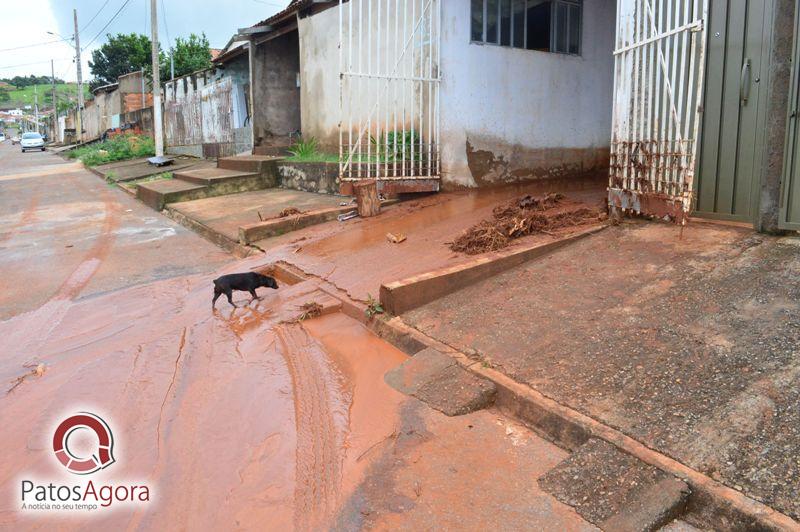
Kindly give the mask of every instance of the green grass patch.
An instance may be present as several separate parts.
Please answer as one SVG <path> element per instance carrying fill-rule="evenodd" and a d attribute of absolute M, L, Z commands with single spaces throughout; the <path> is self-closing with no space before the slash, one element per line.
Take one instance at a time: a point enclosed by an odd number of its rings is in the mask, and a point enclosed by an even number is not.
<path fill-rule="evenodd" d="M 7 99 L 1 102 L 3 106 L 16 107 L 23 107 L 26 105 L 34 105 L 37 92 L 38 98 L 39 108 L 48 107 L 52 107 L 52 85 L 48 84 L 39 84 L 16 89 L 3 91 L 7 94 Z M 69 101 L 75 102 L 77 94 L 77 83 L 65 83 L 63 84 L 56 84 L 56 96 L 60 102 Z M 91 99 L 91 91 L 86 83 L 84 89 L 85 99 Z M 0 97 L 1 100 L 6 97 Z"/>
<path fill-rule="evenodd" d="M 122 134 L 105 141 L 77 148 L 68 152 L 67 157 L 80 160 L 88 166 L 95 166 L 112 162 L 127 160 L 136 158 L 153 156 L 155 152 L 154 139 L 148 136 L 139 136 L 132 134 Z"/>
<path fill-rule="evenodd" d="M 158 174 L 131 181 L 125 182 L 124 185 L 131 188 L 136 189 L 139 185 L 150 182 L 155 181 L 171 179 L 174 177 L 173 172 L 164 172 L 159 174 Z"/>

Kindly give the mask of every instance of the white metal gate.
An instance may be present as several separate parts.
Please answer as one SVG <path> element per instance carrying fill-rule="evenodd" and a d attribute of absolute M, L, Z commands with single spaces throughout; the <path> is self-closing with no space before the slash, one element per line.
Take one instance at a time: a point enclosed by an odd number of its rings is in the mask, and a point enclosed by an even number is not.
<path fill-rule="evenodd" d="M 708 0 L 618 0 L 615 52 L 614 102 L 609 191 L 609 204 L 615 208 L 647 215 L 668 216 L 678 223 L 684 223 L 692 207 L 692 192 L 696 166 L 697 141 L 702 105 L 706 35 L 705 26 L 708 10 Z"/>
<path fill-rule="evenodd" d="M 438 179 L 440 174 L 439 139 L 439 105 L 441 0 L 339 0 L 340 27 L 339 48 L 340 75 L 339 168 L 340 179 L 345 183 L 374 177 L 380 181 L 414 181 Z"/>

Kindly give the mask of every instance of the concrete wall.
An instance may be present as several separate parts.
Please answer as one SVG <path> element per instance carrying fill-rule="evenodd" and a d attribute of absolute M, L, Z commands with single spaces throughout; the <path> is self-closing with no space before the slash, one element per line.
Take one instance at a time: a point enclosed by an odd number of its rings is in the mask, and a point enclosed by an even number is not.
<path fill-rule="evenodd" d="M 253 121 L 255 144 L 259 145 L 262 141 L 271 137 L 285 137 L 301 128 L 301 118 L 300 111 L 301 91 L 297 84 L 300 67 L 300 55 L 297 31 L 292 31 L 262 43 L 255 47 L 253 62 L 253 92 L 254 106 Z"/>
<path fill-rule="evenodd" d="M 191 74 L 166 83 L 164 89 L 164 112 L 166 147 L 167 153 L 203 157 L 227 156 L 250 151 L 252 147 L 248 99 L 249 68 L 247 54 L 243 54 L 222 66 Z"/>
<path fill-rule="evenodd" d="M 326 150 L 338 153 L 339 91 L 339 58 L 338 54 L 339 24 L 339 8 L 335 7 L 309 17 L 298 19 L 299 46 L 301 61 L 300 77 L 301 129 L 302 134 L 307 137 L 315 137 Z"/>
<path fill-rule="evenodd" d="M 484 186 L 528 179 L 606 174 L 608 168 L 613 92 L 613 52 L 616 0 L 595 0 L 583 3 L 582 55 L 574 56 L 470 43 L 470 0 L 447 0 L 442 2 L 441 101 L 442 184 L 445 188 Z M 339 97 L 338 52 L 339 12 L 336 7 L 298 21 L 302 67 L 301 71 L 302 133 L 315 137 L 327 148 L 338 146 Z"/>
<path fill-rule="evenodd" d="M 615 0 L 594 0 L 583 3 L 582 56 L 574 56 L 470 43 L 470 1 L 443 1 L 441 109 L 443 186 L 479 186 L 526 179 L 573 176 L 589 172 L 607 172 L 610 141 L 613 85 L 613 49 L 615 25 Z"/>

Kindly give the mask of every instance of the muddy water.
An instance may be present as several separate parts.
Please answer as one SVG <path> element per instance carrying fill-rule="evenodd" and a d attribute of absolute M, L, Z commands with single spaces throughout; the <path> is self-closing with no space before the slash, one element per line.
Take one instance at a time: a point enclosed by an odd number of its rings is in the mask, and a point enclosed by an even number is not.
<path fill-rule="evenodd" d="M 104 527 L 207 529 L 255 528 L 306 529 L 325 527 L 361 479 L 377 445 L 395 431 L 401 396 L 383 384 L 382 374 L 403 361 L 405 355 L 373 336 L 359 323 L 336 312 L 302 323 L 292 323 L 303 303 L 324 298 L 310 281 L 264 293 L 264 300 L 234 311 L 225 302 L 212 314 L 210 307 L 210 275 L 153 283 L 75 302 L 64 296 L 47 307 L 0 322 L 0 378 L 7 384 L 31 371 L 28 366 L 45 363 L 45 374 L 28 376 L 12 392 L 0 391 L 0 412 L 5 428 L 0 435 L 4 455 L 0 459 L 0 527 L 11 528 L 44 524 L 61 528 Z M 72 483 L 75 479 L 58 464 L 51 451 L 52 430 L 65 415 L 83 410 L 93 411 L 108 421 L 114 434 L 116 463 L 92 476 L 94 481 L 143 483 L 152 486 L 152 501 L 146 511 L 128 507 L 90 518 L 79 515 L 68 519 L 18 514 L 15 509 L 21 477 Z M 238 297 L 240 305 L 250 297 Z"/>

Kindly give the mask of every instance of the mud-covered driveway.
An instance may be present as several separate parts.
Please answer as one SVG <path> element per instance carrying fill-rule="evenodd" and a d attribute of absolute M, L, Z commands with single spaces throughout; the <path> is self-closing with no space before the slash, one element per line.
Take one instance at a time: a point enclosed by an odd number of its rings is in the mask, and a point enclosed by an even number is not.
<path fill-rule="evenodd" d="M 560 402 L 620 430 L 651 447 L 797 519 L 800 515 L 800 289 L 800 240 L 794 237 L 774 238 L 731 227 L 699 223 L 686 228 L 682 240 L 676 227 L 655 223 L 632 223 L 608 229 L 552 254 L 452 294 L 404 316 L 415 327 Z"/>

